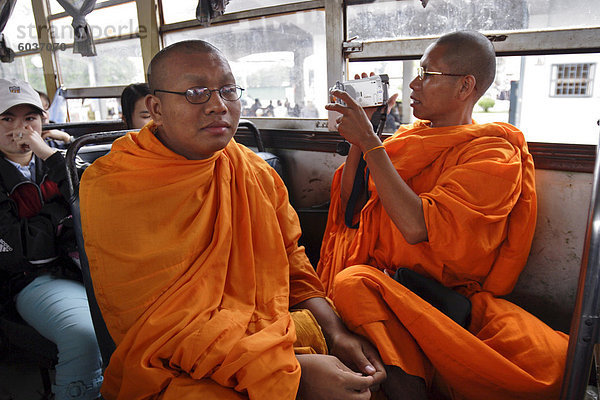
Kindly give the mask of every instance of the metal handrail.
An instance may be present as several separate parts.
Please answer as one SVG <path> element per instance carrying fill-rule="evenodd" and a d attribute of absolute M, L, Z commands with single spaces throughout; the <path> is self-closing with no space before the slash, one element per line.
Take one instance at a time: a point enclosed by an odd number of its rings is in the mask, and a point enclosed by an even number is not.
<path fill-rule="evenodd" d="M 248 120 L 242 119 L 238 122 L 238 126 L 243 127 L 244 127 L 250 130 L 254 136 L 257 148 L 259 152 L 265 152 L 265 148 L 261 135 L 260 131 L 254 123 Z"/>
<path fill-rule="evenodd" d="M 577 292 L 575 307 L 571 323 L 567 357 L 560 398 L 562 400 L 580 400 L 584 398 L 591 370 L 594 348 L 598 341 L 600 310 L 600 144 L 596 150 L 596 158 L 592 191 L 585 239 Z"/>
<path fill-rule="evenodd" d="M 112 143 L 116 139 L 124 135 L 132 130 L 120 130 L 118 131 L 102 132 L 83 135 L 77 138 L 70 144 L 65 157 L 65 161 L 67 166 L 67 173 L 69 188 L 71 194 L 78 192 L 79 181 L 79 177 L 75 168 L 69 168 L 69 166 L 74 166 L 75 164 L 74 160 L 80 148 L 91 143 L 96 144 Z"/>

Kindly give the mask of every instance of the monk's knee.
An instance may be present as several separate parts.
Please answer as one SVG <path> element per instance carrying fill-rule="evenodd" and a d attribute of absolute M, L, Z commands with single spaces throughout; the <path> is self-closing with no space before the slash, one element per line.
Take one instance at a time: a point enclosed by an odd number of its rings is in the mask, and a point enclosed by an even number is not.
<path fill-rule="evenodd" d="M 340 272 L 335 278 L 333 287 L 331 297 L 337 309 L 346 323 L 357 327 L 361 325 L 375 321 L 387 320 L 390 317 L 387 314 L 388 309 L 382 296 L 382 281 L 389 278 L 384 275 L 381 271 L 369 266 L 358 265 L 350 267 Z"/>
<path fill-rule="evenodd" d="M 355 291 L 365 286 L 365 281 L 371 280 L 371 275 L 381 273 L 379 270 L 367 265 L 354 265 L 343 270 L 336 275 L 334 279 L 333 289 L 332 291 L 333 295 L 342 295 L 351 294 Z"/>

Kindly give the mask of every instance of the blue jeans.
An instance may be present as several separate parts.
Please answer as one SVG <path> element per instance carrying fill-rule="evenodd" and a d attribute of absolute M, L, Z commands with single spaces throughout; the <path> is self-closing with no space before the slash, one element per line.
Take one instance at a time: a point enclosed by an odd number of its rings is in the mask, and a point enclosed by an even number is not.
<path fill-rule="evenodd" d="M 39 276 L 15 296 L 16 307 L 21 317 L 42 335 L 57 345 L 58 351 L 58 362 L 56 366 L 55 384 L 52 389 L 56 400 L 80 399 L 85 400 L 98 398 L 102 381 L 102 361 L 92 322 L 84 286 L 79 282 L 58 278 L 48 274 Z"/>

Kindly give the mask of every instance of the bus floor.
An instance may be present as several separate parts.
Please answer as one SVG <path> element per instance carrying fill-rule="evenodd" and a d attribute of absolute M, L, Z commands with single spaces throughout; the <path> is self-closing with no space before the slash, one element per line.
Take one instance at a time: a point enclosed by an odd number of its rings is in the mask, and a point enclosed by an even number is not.
<path fill-rule="evenodd" d="M 22 351 L 16 348 L 11 347 L 5 356 L 0 359 L 0 400 L 40 400 L 45 399 L 41 374 L 36 359 L 30 354 Z"/>

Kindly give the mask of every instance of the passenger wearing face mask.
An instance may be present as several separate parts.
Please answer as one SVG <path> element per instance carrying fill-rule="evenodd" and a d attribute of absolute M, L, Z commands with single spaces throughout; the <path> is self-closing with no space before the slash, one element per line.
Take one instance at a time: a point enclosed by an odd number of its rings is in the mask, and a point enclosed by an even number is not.
<path fill-rule="evenodd" d="M 55 343 L 58 349 L 55 383 L 52 388 L 56 400 L 98 398 L 102 381 L 101 358 L 92 323 L 86 294 L 77 264 L 77 250 L 68 198 L 69 192 L 64 158 L 60 151 L 49 146 L 42 137 L 42 117 L 44 110 L 38 94 L 28 83 L 16 80 L 0 79 L 0 187 L 0 298 L 2 311 L 16 310 L 23 319 L 45 337 Z"/>

